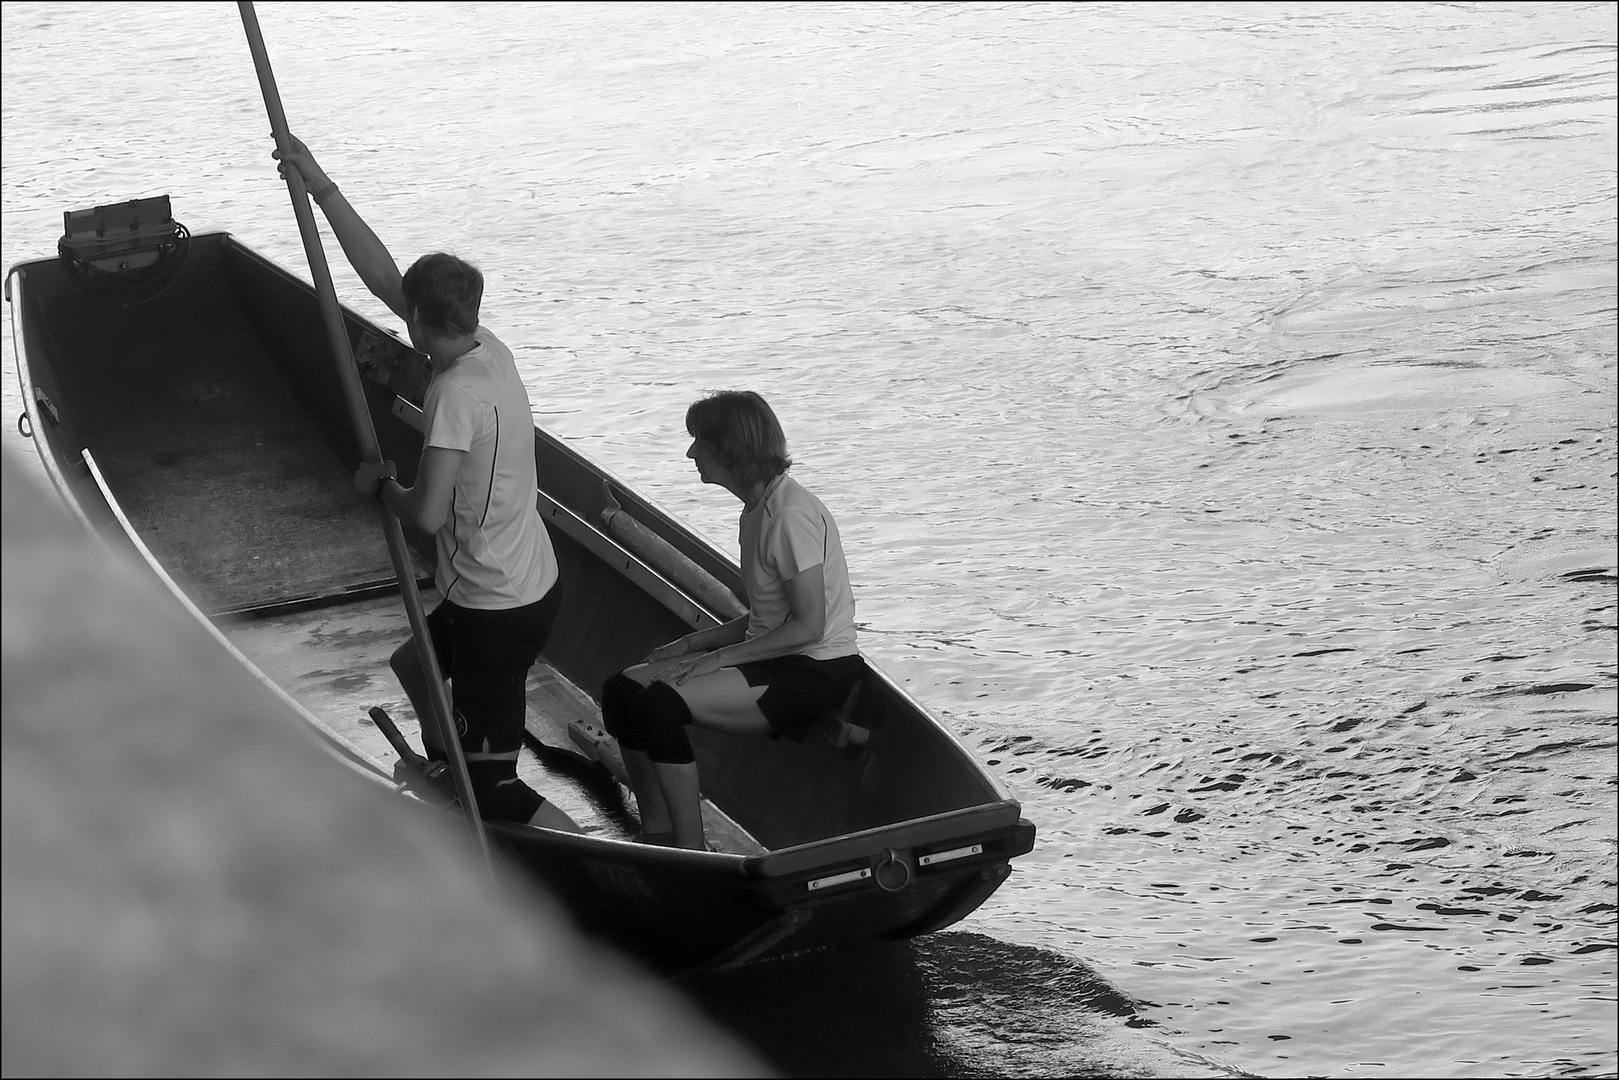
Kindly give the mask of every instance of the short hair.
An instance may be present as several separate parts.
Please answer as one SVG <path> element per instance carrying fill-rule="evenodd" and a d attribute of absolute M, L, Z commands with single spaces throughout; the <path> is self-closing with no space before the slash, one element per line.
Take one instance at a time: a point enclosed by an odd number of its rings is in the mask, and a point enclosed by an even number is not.
<path fill-rule="evenodd" d="M 685 423 L 689 435 L 713 447 L 720 461 L 733 476 L 747 484 L 766 484 L 792 466 L 783 430 L 774 412 L 761 395 L 752 391 L 727 390 L 713 393 L 692 403 L 687 410 Z"/>
<path fill-rule="evenodd" d="M 425 327 L 443 333 L 471 334 L 477 329 L 484 282 L 481 272 L 471 264 L 451 254 L 436 252 L 421 256 L 405 273 L 402 280 L 402 290 L 413 319 Z"/>

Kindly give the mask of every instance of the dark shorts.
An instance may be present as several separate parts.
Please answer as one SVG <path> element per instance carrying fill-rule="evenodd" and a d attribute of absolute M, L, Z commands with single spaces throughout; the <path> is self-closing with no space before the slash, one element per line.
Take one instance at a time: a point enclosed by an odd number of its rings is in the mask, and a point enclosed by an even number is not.
<path fill-rule="evenodd" d="M 465 608 L 446 599 L 426 617 L 441 675 L 449 680 L 455 719 L 464 753 L 508 754 L 521 748 L 526 726 L 528 672 L 542 650 L 561 605 L 562 588 L 559 582 L 542 600 L 519 608 L 495 610 Z M 468 765 L 482 817 L 526 822 L 544 800 L 516 776 L 515 761 Z M 442 755 L 429 745 L 429 757 L 438 758 Z"/>
<path fill-rule="evenodd" d="M 840 709 L 866 672 L 863 658 L 856 654 L 827 660 L 818 660 L 802 655 L 790 655 L 736 666 L 750 686 L 767 686 L 757 703 L 770 725 L 772 739 L 784 736 L 802 742 L 810 728 L 828 713 Z"/>
<path fill-rule="evenodd" d="M 528 671 L 541 652 L 561 604 L 562 590 L 559 582 L 542 600 L 522 607 L 500 610 L 466 608 L 446 599 L 426 617 L 441 674 L 450 681 L 453 703 L 465 751 L 509 752 L 520 747 L 526 718 L 526 686 Z"/>

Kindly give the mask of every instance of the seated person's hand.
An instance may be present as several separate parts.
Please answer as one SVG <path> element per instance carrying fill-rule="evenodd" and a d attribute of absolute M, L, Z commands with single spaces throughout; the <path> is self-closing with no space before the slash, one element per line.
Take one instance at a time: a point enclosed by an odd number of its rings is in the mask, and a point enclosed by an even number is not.
<path fill-rule="evenodd" d="M 654 648 L 643 660 L 644 664 L 655 665 L 684 655 L 691 650 L 687 637 L 683 637 Z"/>
<path fill-rule="evenodd" d="M 727 665 L 716 653 L 709 652 L 688 657 L 675 661 L 657 673 L 656 679 L 671 686 L 679 686 L 694 678 L 719 670 Z"/>

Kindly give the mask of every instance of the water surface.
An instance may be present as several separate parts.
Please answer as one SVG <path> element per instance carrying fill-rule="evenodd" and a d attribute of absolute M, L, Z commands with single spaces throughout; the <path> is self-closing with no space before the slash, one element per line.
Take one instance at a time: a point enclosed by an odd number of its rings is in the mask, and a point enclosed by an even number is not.
<path fill-rule="evenodd" d="M 999 894 L 953 933 L 893 950 L 764 968 L 707 990 L 710 1007 L 796 1072 L 1050 1075 L 1242 1070 L 1261 1075 L 1613 1075 L 1615 1041 L 1615 9 L 1614 5 L 1007 5 L 491 6 L 260 4 L 259 13 L 292 123 L 402 260 L 441 246 L 475 259 L 489 278 L 485 320 L 517 348 L 541 420 L 729 548 L 735 503 L 697 483 L 683 455 L 685 404 L 713 387 L 759 388 L 781 412 L 802 477 L 840 516 L 868 654 L 941 715 L 1020 797 L 1041 839 Z M 304 263 L 233 6 L 8 4 L 4 8 L 4 262 L 51 254 L 64 210 L 166 192 L 194 232 L 223 227 L 290 267 Z M 344 301 L 383 314 L 340 264 Z M 20 408 L 7 339 L 6 427 Z M 809 1040 L 781 1016 L 814 1017 L 824 1038 Z"/>

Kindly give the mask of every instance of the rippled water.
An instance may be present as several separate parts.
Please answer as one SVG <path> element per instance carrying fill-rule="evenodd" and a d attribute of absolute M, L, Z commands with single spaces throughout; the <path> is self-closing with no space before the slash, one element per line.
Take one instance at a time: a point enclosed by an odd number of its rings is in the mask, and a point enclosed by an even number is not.
<path fill-rule="evenodd" d="M 401 259 L 441 246 L 475 258 L 488 274 L 487 320 L 518 348 L 542 421 L 729 546 L 735 506 L 696 484 L 682 455 L 684 405 L 710 387 L 761 388 L 781 411 L 803 477 L 840 515 L 868 651 L 995 765 L 1041 830 L 1038 848 L 962 931 L 845 969 L 766 969 L 711 992 L 710 1007 L 795 1071 L 1044 1075 L 1235 1068 L 1266 1076 L 1615 1074 L 1616 137 L 1614 5 L 920 5 L 483 7 L 263 5 L 259 10 L 290 118 Z M 289 266 L 304 265 L 233 6 L 4 6 L 4 262 L 51 253 L 63 210 L 168 191 L 192 231 L 225 227 Z M 818 1041 L 749 1009 L 762 999 L 843 1034 Z M 381 313 L 341 266 L 345 301 Z M 20 409 L 7 339 L 6 413 Z M 853 1002 L 850 982 L 889 988 Z"/>

